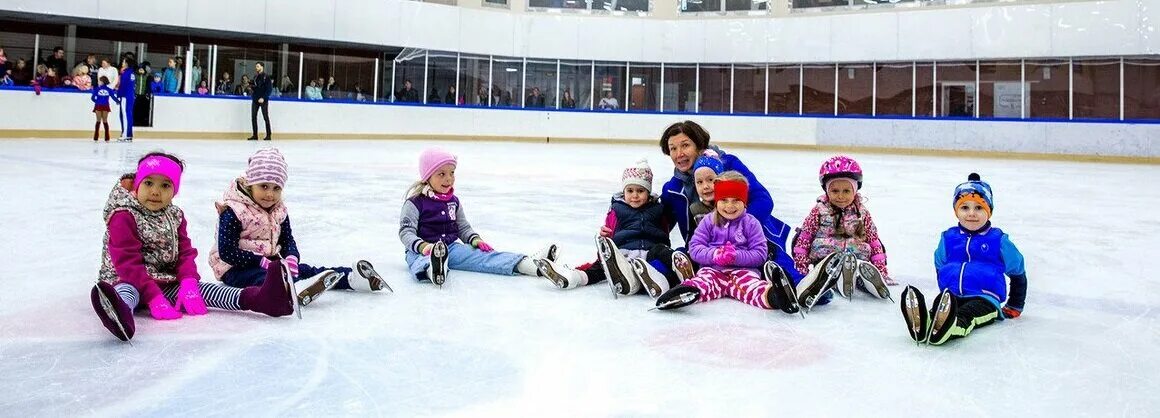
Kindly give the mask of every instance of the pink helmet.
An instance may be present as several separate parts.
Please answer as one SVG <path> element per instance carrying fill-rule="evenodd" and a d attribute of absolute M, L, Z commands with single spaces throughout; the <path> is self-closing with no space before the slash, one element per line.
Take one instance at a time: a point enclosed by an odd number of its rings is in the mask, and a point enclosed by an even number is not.
<path fill-rule="evenodd" d="M 854 180 L 857 184 L 859 190 L 862 186 L 862 170 L 857 162 L 848 156 L 838 155 L 829 159 L 823 163 L 819 170 L 819 181 L 824 191 L 828 181 L 837 178 L 849 178 Z"/>

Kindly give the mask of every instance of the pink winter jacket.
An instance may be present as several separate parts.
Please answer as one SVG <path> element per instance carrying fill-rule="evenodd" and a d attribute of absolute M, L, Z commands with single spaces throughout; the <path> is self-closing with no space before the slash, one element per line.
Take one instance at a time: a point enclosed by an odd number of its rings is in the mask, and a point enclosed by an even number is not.
<path fill-rule="evenodd" d="M 163 295 L 158 283 L 172 283 L 189 278 L 200 280 L 196 264 L 197 249 L 193 248 L 187 234 L 187 223 L 180 208 L 174 205 L 157 212 L 150 211 L 142 206 L 126 187 L 118 183 L 111 192 L 104 211 L 107 228 L 99 279 L 111 283 L 123 282 L 134 286 L 140 293 L 144 302 Z"/>
<path fill-rule="evenodd" d="M 250 197 L 241 191 L 245 184 L 242 177 L 230 182 L 225 192 L 222 201 L 215 204 L 219 214 L 224 211 L 227 207 L 233 211 L 242 225 L 241 239 L 238 243 L 238 248 L 263 256 L 275 253 L 280 238 L 281 224 L 288 216 L 286 208 L 281 201 L 269 210 L 263 209 Z M 210 264 L 214 272 L 215 277 L 220 279 L 233 267 L 220 258 L 216 243 L 210 252 Z"/>
<path fill-rule="evenodd" d="M 837 237 L 833 216 L 839 209 L 830 204 L 827 196 L 823 195 L 817 199 L 817 203 L 805 220 L 794 243 L 793 254 L 796 269 L 804 275 L 808 272 L 809 266 L 818 262 L 831 253 L 838 251 L 852 251 L 858 259 L 869 261 L 876 267 L 883 276 L 889 278 L 886 253 L 878 235 L 877 229 L 869 212 L 864 206 L 859 193 L 853 203 L 841 212 L 841 221 L 845 231 L 854 231 L 860 222 L 865 230 L 866 240 L 853 237 Z"/>

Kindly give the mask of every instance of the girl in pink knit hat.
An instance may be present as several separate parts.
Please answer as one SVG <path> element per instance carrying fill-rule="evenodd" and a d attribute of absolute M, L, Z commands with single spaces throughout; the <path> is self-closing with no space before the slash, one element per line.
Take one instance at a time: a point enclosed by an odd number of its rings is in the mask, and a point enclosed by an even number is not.
<path fill-rule="evenodd" d="M 433 148 L 421 152 L 419 164 L 419 179 L 407 191 L 400 218 L 399 237 L 405 249 L 405 258 L 410 272 L 418 281 L 429 281 L 440 287 L 445 282 L 449 269 L 504 275 L 516 275 L 540 276 L 534 260 L 545 259 L 555 260 L 556 245 L 549 245 L 533 256 L 497 251 L 477 234 L 467 219 L 461 203 L 454 190 L 457 161 L 456 156 L 444 150 Z"/>
<path fill-rule="evenodd" d="M 293 281 L 303 281 L 297 295 L 299 304 L 305 306 L 317 299 L 320 294 L 332 288 L 351 290 L 376 291 L 383 289 L 392 290 L 367 260 L 358 260 L 350 267 L 321 267 L 300 263 L 300 257 L 282 195 L 287 179 L 287 165 L 281 153 L 275 148 L 260 149 L 249 159 L 245 176 L 232 180 L 226 189 L 222 201 L 215 204 L 219 214 L 217 245 L 210 251 L 210 263 L 216 277 L 229 286 L 242 287 L 261 284 L 265 279 L 270 255 L 282 259 Z"/>
<path fill-rule="evenodd" d="M 269 279 L 262 285 L 237 289 L 214 283 L 200 281 L 196 263 L 197 250 L 193 248 L 187 234 L 187 224 L 182 210 L 172 203 L 180 188 L 184 164 L 174 155 L 155 152 L 141 158 L 134 173 L 126 174 L 111 191 L 104 209 L 106 229 L 98 281 L 91 291 L 91 302 L 104 327 L 120 340 L 129 341 L 135 334 L 134 311 L 139 307 L 145 306 L 153 318 L 160 320 L 175 320 L 185 315 L 201 315 L 207 313 L 207 306 L 227 310 L 248 310 L 272 316 L 290 315 L 295 308 L 291 291 L 293 286 L 277 269 L 271 269 Z"/>

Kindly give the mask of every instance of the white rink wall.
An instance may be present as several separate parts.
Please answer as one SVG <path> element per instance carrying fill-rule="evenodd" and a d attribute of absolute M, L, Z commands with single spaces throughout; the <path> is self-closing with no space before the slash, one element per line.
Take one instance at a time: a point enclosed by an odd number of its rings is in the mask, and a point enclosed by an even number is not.
<path fill-rule="evenodd" d="M 1058 154 L 1062 157 L 1125 157 L 1149 159 L 1160 158 L 1160 124 L 954 120 L 808 117 L 730 116 L 721 115 L 544 111 L 476 108 L 464 108 L 274 100 L 269 108 L 275 136 L 323 138 L 327 137 L 480 139 L 656 141 L 666 125 L 688 118 L 706 126 L 715 141 L 782 147 L 880 148 L 896 150 L 945 150 L 949 153 L 976 151 L 1024 154 Z M 0 102 L 7 104 L 5 112 L 0 112 L 0 137 L 86 137 L 92 128 L 91 101 L 86 93 L 45 93 L 39 96 L 30 91 L 0 89 Z M 250 103 L 248 99 L 169 96 L 155 97 L 154 128 L 139 128 L 138 137 L 152 137 L 235 134 L 242 138 L 250 133 Z M 115 131 L 119 127 L 115 113 L 110 119 Z"/>

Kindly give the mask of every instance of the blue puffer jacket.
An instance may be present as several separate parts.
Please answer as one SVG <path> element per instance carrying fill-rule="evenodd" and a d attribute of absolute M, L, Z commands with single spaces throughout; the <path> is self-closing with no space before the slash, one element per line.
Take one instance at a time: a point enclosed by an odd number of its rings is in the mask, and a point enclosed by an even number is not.
<path fill-rule="evenodd" d="M 612 239 L 619 249 L 628 250 L 648 250 L 657 244 L 670 245 L 669 234 L 671 227 L 665 218 L 666 213 L 662 204 L 655 199 L 651 199 L 639 208 L 634 209 L 625 201 L 623 193 L 618 193 L 612 198 L 609 216 L 613 217 L 615 224 Z"/>
<path fill-rule="evenodd" d="M 1021 309 L 1026 289 L 1026 280 L 1023 256 L 1003 231 L 988 224 L 978 231 L 972 232 L 958 225 L 943 232 L 938 246 L 934 254 L 934 260 L 940 289 L 949 289 L 953 294 L 964 297 L 981 296 L 989 300 L 999 309 L 1008 298 L 1006 275 L 1012 277 L 1012 300 L 1007 303 Z"/>
<path fill-rule="evenodd" d="M 774 202 L 768 190 L 759 182 L 751 171 L 736 156 L 726 153 L 718 148 L 711 146 L 720 156 L 726 171 L 736 170 L 747 178 L 749 185 L 749 200 L 746 212 L 757 218 L 762 225 L 763 233 L 768 240 L 777 244 L 784 250 L 790 233 L 790 227 L 772 215 Z M 676 221 L 686 245 L 689 241 L 694 231 L 689 228 L 693 224 L 689 210 L 690 204 L 696 201 L 697 197 L 693 180 L 690 174 L 683 173 L 674 169 L 674 176 L 663 186 L 661 198 L 667 213 Z"/>

